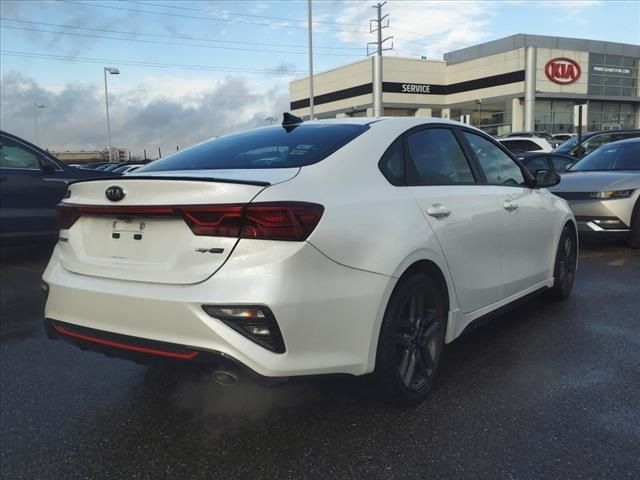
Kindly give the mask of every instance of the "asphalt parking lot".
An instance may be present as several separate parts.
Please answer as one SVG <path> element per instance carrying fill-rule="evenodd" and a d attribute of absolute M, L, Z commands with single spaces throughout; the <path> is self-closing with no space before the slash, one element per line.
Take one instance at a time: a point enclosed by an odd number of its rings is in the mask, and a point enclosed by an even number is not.
<path fill-rule="evenodd" d="M 39 278 L 48 258 L 46 248 L 3 252 L 1 278 L 0 383 L 1 476 L 8 479 L 141 478 L 219 479 L 250 478 L 383 478 L 518 478 L 640 478 L 640 253 L 617 243 L 584 245 L 573 295 L 566 303 L 552 303 L 538 297 L 451 343 L 435 389 L 425 403 L 413 409 L 398 409 L 377 402 L 367 379 L 331 378 L 302 381 L 270 389 L 249 385 L 219 387 L 203 376 L 179 370 L 159 370 L 83 352 L 66 343 L 49 341 L 43 332 Z"/>

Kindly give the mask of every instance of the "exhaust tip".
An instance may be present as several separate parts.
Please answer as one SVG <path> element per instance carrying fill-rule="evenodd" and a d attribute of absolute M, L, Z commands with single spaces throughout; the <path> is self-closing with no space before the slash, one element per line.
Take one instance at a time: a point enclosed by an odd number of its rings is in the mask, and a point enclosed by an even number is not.
<path fill-rule="evenodd" d="M 216 370 L 211 375 L 213 380 L 220 385 L 225 386 L 231 386 L 237 383 L 237 376 L 230 372 L 222 370 Z"/>

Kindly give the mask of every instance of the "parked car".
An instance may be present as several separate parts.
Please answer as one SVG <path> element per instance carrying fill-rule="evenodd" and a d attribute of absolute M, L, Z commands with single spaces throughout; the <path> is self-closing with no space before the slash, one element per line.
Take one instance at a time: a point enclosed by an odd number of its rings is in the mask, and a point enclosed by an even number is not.
<path fill-rule="evenodd" d="M 143 166 L 143 164 L 126 164 L 118 167 L 112 170 L 111 171 L 118 174 L 123 175 L 136 170 L 137 169 Z"/>
<path fill-rule="evenodd" d="M 523 131 L 521 132 L 511 132 L 505 135 L 501 138 L 510 138 L 514 137 L 523 138 L 538 138 L 546 140 L 552 148 L 554 148 L 563 142 L 554 138 L 554 136 L 544 132 L 531 132 Z"/>
<path fill-rule="evenodd" d="M 553 139 L 558 141 L 562 143 L 578 135 L 575 133 L 558 133 L 560 134 L 556 134 L 552 135 Z"/>
<path fill-rule="evenodd" d="M 548 141 L 542 138 L 534 137 L 527 138 L 523 137 L 509 137 L 507 138 L 501 138 L 497 140 L 513 153 L 516 154 L 527 152 L 550 152 L 553 150 Z"/>
<path fill-rule="evenodd" d="M 81 164 L 78 168 L 89 169 L 96 169 L 100 167 L 105 166 L 110 164 L 110 162 L 94 162 L 90 163 Z"/>
<path fill-rule="evenodd" d="M 567 155 L 555 154 L 551 152 L 547 153 L 541 153 L 532 152 L 517 154 L 516 156 L 527 168 L 534 175 L 537 170 L 550 170 L 559 173 L 564 173 L 570 166 L 576 162 L 576 158 Z"/>
<path fill-rule="evenodd" d="M 553 193 L 567 200 L 577 219 L 579 231 L 586 234 L 600 236 L 626 236 L 629 245 L 635 248 L 640 248 L 640 137 L 604 144 L 572 166 L 564 176 L 562 183 L 552 189 Z"/>
<path fill-rule="evenodd" d="M 67 184 L 73 180 L 112 176 L 111 174 L 84 170 L 68 166 L 46 151 L 21 138 L 0 130 L 0 190 L 1 194 L 0 217 L 0 233 L 3 245 L 53 239 L 57 238 L 58 232 L 55 209 L 67 190 Z"/>
<path fill-rule="evenodd" d="M 554 149 L 554 153 L 570 155 L 579 160 L 602 145 L 612 142 L 629 138 L 633 138 L 640 137 L 640 129 L 633 130 L 615 130 L 603 132 L 588 132 L 580 136 L 580 142 L 578 145 L 578 136 L 569 139 L 558 147 Z"/>
<path fill-rule="evenodd" d="M 455 340 L 471 322 L 532 293 L 547 289 L 558 299 L 568 298 L 574 279 L 577 249 L 575 220 L 566 202 L 545 189 L 561 180 L 554 172 L 538 171 L 535 178 L 497 142 L 479 130 L 457 122 L 419 118 L 357 118 L 307 122 L 287 114 L 282 126 L 271 126 L 212 139 L 142 167 L 133 174 L 118 179 L 75 183 L 59 208 L 60 239 L 43 277 L 48 293 L 45 312 L 48 334 L 100 352 L 145 361 L 155 358 L 209 365 L 217 382 L 233 383 L 241 370 L 265 378 L 321 374 L 375 375 L 384 395 L 397 402 L 410 405 L 423 399 L 433 384 L 444 344 Z"/>

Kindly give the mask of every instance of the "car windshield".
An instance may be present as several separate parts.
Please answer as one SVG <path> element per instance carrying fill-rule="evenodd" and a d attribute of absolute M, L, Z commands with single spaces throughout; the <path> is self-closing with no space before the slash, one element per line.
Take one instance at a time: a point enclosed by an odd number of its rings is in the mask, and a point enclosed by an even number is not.
<path fill-rule="evenodd" d="M 348 143 L 368 129 L 368 125 L 324 123 L 310 123 L 287 128 L 279 126 L 263 128 L 225 136 L 209 140 L 138 169 L 135 174 L 158 171 L 216 169 L 263 169 L 300 167 L 317 163 Z"/>
<path fill-rule="evenodd" d="M 569 139 L 564 142 L 552 151 L 555 153 L 567 154 L 576 146 L 578 141 L 578 137 L 577 136 Z"/>
<path fill-rule="evenodd" d="M 604 145 L 585 157 L 570 168 L 570 171 L 594 171 L 617 170 L 640 170 L 640 141 L 630 142 L 631 143 L 617 142 Z"/>

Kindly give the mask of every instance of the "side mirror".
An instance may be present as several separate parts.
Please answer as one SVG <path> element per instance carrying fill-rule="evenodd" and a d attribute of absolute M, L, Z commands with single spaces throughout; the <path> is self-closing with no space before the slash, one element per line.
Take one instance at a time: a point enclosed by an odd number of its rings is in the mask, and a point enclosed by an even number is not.
<path fill-rule="evenodd" d="M 535 174 L 535 179 L 536 187 L 541 188 L 546 188 L 554 186 L 560 183 L 561 179 L 560 175 L 550 170 L 537 170 Z"/>

